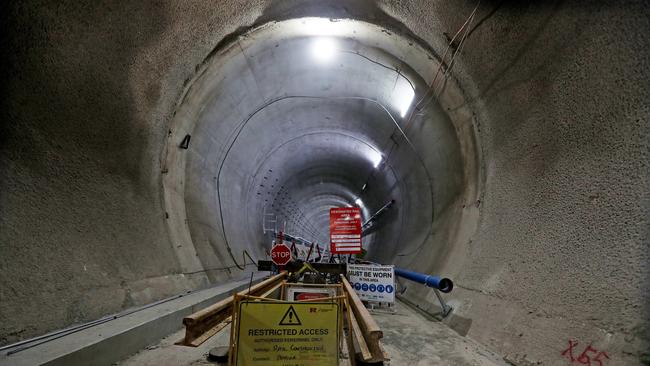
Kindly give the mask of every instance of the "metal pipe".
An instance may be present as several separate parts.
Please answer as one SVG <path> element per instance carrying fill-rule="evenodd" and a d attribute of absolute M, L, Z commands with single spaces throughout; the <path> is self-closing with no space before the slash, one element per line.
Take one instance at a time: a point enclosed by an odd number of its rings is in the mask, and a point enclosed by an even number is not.
<path fill-rule="evenodd" d="M 400 277 L 416 282 L 420 283 L 425 285 L 439 290 L 444 293 L 452 292 L 453 287 L 453 283 L 450 279 L 446 278 L 442 278 L 437 276 L 428 275 L 399 268 L 395 268 L 395 274 Z"/>
<path fill-rule="evenodd" d="M 390 209 L 395 202 L 395 200 L 391 200 L 383 206 L 368 219 L 362 226 L 362 236 L 366 235 L 368 231 L 374 224 L 384 213 Z"/>

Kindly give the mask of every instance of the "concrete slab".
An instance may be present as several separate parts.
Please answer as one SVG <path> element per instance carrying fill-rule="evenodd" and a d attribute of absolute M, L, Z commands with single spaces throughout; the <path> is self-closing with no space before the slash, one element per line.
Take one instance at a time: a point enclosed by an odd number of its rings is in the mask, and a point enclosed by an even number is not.
<path fill-rule="evenodd" d="M 384 333 L 383 344 L 391 359 L 387 364 L 396 365 L 424 366 L 429 365 L 468 366 L 471 365 L 494 366 L 508 365 L 503 358 L 479 343 L 471 339 L 460 335 L 442 322 L 428 319 L 415 310 L 401 302 L 397 302 L 395 314 L 373 312 L 374 317 Z"/>
<path fill-rule="evenodd" d="M 0 366 L 64 365 L 68 366 L 81 365 L 110 365 L 154 344 L 159 342 L 161 338 L 179 330 L 182 326 L 182 318 L 228 296 L 234 291 L 240 291 L 249 285 L 249 280 L 245 279 L 187 294 L 183 296 L 118 318 L 50 341 L 8 356 L 4 350 L 0 358 Z M 258 273 L 252 278 L 256 282 L 265 277 L 266 273 Z M 181 329 L 179 335 L 175 340 L 181 339 L 183 333 Z"/>
<path fill-rule="evenodd" d="M 179 331 L 171 334 L 162 339 L 159 343 L 142 350 L 136 354 L 116 364 L 116 366 L 149 366 L 172 365 L 184 366 L 195 365 L 215 365 L 216 363 L 207 360 L 208 353 L 211 348 L 229 343 L 230 328 L 226 328 L 197 348 L 174 345 L 176 341 L 183 337 L 183 331 Z"/>

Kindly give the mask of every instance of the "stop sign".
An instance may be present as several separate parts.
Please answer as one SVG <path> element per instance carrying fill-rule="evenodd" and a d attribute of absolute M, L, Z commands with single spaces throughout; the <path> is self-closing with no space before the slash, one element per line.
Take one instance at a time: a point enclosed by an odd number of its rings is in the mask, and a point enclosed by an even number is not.
<path fill-rule="evenodd" d="M 284 244 L 277 244 L 272 248 L 271 253 L 271 258 L 273 262 L 277 265 L 282 266 L 280 265 L 285 265 L 290 261 L 291 257 L 291 252 L 289 247 Z"/>

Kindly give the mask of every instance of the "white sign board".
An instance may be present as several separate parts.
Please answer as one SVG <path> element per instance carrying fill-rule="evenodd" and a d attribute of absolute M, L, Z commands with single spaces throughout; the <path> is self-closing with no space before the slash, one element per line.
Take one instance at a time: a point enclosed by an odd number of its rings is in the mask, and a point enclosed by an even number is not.
<path fill-rule="evenodd" d="M 395 299 L 394 266 L 382 265 L 347 264 L 347 274 L 349 282 L 354 289 L 361 300 L 379 302 L 394 303 Z"/>

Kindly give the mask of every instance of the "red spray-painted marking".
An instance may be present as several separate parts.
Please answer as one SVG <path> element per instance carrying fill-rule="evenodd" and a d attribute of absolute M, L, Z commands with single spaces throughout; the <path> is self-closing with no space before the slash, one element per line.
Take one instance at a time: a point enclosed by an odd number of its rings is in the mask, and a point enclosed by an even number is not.
<path fill-rule="evenodd" d="M 606 352 L 600 351 L 594 348 L 591 344 L 587 345 L 583 352 L 576 358 L 574 355 L 574 351 L 578 345 L 578 341 L 574 340 L 568 340 L 568 347 L 561 352 L 561 355 L 569 360 L 572 364 L 574 363 L 591 366 L 605 366 L 604 359 L 611 359 Z M 596 354 L 592 359 L 589 354 L 589 353 Z"/>
<path fill-rule="evenodd" d="M 568 343 L 568 348 L 561 353 L 562 356 L 568 357 L 571 363 L 575 362 L 576 361 L 573 355 L 573 349 L 576 345 L 577 347 L 578 342 L 573 340 L 569 340 Z"/>

